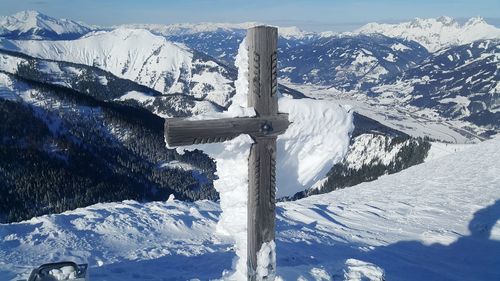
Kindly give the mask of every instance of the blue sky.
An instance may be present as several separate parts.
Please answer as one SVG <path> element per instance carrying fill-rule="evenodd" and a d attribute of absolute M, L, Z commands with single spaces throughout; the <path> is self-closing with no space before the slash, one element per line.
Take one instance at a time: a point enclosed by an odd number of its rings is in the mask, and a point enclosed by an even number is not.
<path fill-rule="evenodd" d="M 417 17 L 425 18 L 446 15 L 462 20 L 474 16 L 483 16 L 488 22 L 500 26 L 500 0 L 348 0 L 319 0 L 315 1 L 299 0 L 255 0 L 251 1 L 237 0 L 177 0 L 173 1 L 163 0 L 0 0 L 0 15 L 7 15 L 23 10 L 37 10 L 54 17 L 61 17 L 83 21 L 90 24 L 109 25 L 127 23 L 159 23 L 164 24 L 184 22 L 232 22 L 255 21 L 278 25 L 295 25 L 307 30 L 321 31 L 326 30 L 349 30 L 368 22 L 376 21 L 388 23 L 411 19 Z"/>

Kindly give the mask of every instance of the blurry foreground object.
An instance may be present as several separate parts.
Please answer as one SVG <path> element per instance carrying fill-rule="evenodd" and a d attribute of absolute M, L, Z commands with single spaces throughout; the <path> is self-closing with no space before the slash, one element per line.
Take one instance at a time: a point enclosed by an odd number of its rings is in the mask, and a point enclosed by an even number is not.
<path fill-rule="evenodd" d="M 38 268 L 33 270 L 28 280 L 29 281 L 57 281 L 62 280 L 85 281 L 90 281 L 87 277 L 87 272 L 88 264 L 77 264 L 73 262 L 59 262 L 57 263 L 51 263 L 42 265 Z"/>

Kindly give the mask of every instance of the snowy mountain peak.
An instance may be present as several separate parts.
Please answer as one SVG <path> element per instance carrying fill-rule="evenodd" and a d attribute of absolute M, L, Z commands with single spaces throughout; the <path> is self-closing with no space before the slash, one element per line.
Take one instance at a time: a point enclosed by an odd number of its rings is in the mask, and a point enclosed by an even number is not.
<path fill-rule="evenodd" d="M 409 23 L 409 26 L 413 28 L 439 28 L 445 26 L 458 26 L 458 25 L 457 21 L 450 17 L 446 16 L 440 16 L 442 17 L 435 18 L 423 19 L 418 17 L 413 20 Z M 379 24 L 375 23 L 375 27 Z M 402 25 L 406 23 L 404 23 L 399 24 Z"/>
<path fill-rule="evenodd" d="M 457 23 L 453 18 L 446 16 L 443 16 L 439 17 L 435 20 L 443 24 L 444 25 L 449 26 L 457 24 Z"/>
<path fill-rule="evenodd" d="M 183 35 L 199 33 L 206 32 L 225 31 L 242 29 L 246 29 L 261 24 L 256 22 L 232 23 L 212 23 L 207 22 L 203 23 L 182 23 L 166 25 L 160 24 L 132 24 L 122 25 L 122 27 L 133 28 L 142 28 L 147 29 L 165 36 L 168 35 Z"/>
<path fill-rule="evenodd" d="M 36 22 L 37 17 L 47 17 L 37 11 L 33 10 L 25 10 L 27 11 L 22 11 L 14 14 L 9 18 L 14 19 L 15 19 L 19 21 L 30 22 Z"/>
<path fill-rule="evenodd" d="M 89 32 L 93 29 L 85 24 L 65 19 L 56 19 L 35 11 L 28 10 L 19 12 L 10 16 L 0 17 L 0 36 L 7 37 L 15 37 L 18 39 L 74 39 Z"/>
<path fill-rule="evenodd" d="M 451 17 L 441 16 L 443 17 L 426 19 L 417 18 L 410 22 L 405 22 L 398 24 L 388 24 L 370 23 L 365 25 L 356 31 L 357 34 L 370 34 L 379 33 L 390 37 L 394 37 L 417 41 L 425 47 L 432 53 L 440 49 L 454 45 L 461 45 L 470 43 L 478 40 L 500 38 L 500 29 L 487 23 L 482 17 L 475 17 L 468 20 L 465 24 L 461 25 Z"/>
<path fill-rule="evenodd" d="M 280 27 L 279 30 L 279 35 L 285 38 L 289 39 L 293 38 L 297 39 L 301 39 L 306 37 L 314 35 L 314 33 L 301 30 L 301 29 L 295 26 L 291 26 L 293 27 Z"/>
<path fill-rule="evenodd" d="M 190 65 L 192 54 L 184 46 L 167 41 L 164 37 L 154 35 L 149 31 L 141 29 L 118 28 L 110 31 L 100 31 L 92 32 L 77 40 L 65 41 L 43 41 L 39 40 L 25 41 L 12 41 L 20 51 L 24 52 L 36 57 L 58 60 L 69 61 L 102 68 L 119 76 L 156 89 L 162 92 L 168 91 L 172 83 L 167 83 L 165 77 L 168 73 L 172 73 L 171 81 L 180 76 L 181 69 Z"/>
<path fill-rule="evenodd" d="M 113 43 L 109 41 L 119 40 L 123 43 L 134 43 L 130 41 L 133 41 L 139 39 L 135 44 L 142 46 L 144 42 L 153 43 L 162 43 L 173 44 L 164 38 L 156 35 L 145 29 L 136 29 L 121 27 L 108 31 L 97 31 L 87 34 L 84 38 L 100 37 L 101 41 L 96 40 L 97 43 Z"/>
<path fill-rule="evenodd" d="M 468 20 L 464 25 L 465 26 L 483 25 L 488 25 L 488 24 L 484 19 L 484 18 L 477 16 L 479 17 L 473 17 Z"/>

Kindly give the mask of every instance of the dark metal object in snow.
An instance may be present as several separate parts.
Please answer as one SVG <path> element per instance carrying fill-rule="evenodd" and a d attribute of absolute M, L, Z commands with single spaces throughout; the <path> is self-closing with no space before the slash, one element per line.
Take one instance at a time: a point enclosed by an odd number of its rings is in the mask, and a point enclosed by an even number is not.
<path fill-rule="evenodd" d="M 59 262 L 57 263 L 51 263 L 42 265 L 38 268 L 33 270 L 29 277 L 28 281 L 48 281 L 61 280 L 54 276 L 54 271 L 58 271 L 65 270 L 65 272 L 72 272 L 73 274 L 69 280 L 78 281 L 87 281 L 87 272 L 88 264 L 81 264 L 77 265 L 76 263 L 72 262 Z M 69 268 L 70 270 L 64 269 Z"/>
<path fill-rule="evenodd" d="M 257 254 L 265 243 L 274 241 L 275 235 L 275 223 L 276 137 L 288 128 L 288 114 L 278 114 L 277 87 L 277 27 L 259 26 L 248 29 L 246 41 L 248 50 L 249 72 L 248 76 L 249 86 L 248 105 L 255 108 L 257 117 L 233 118 L 192 121 L 175 118 L 165 120 L 165 137 L 169 146 L 179 146 L 206 143 L 220 142 L 232 139 L 241 134 L 249 134 L 255 142 L 251 147 L 249 158 L 248 223 L 248 246 L 247 250 L 248 264 L 248 280 L 256 280 Z M 269 267 L 270 276 L 274 275 L 276 266 L 273 262 Z"/>

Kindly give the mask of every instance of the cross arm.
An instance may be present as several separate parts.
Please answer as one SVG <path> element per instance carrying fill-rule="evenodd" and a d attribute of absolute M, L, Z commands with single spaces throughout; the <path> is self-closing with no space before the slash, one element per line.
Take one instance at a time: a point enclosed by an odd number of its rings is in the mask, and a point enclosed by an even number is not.
<path fill-rule="evenodd" d="M 188 120 L 181 118 L 174 118 L 166 119 L 165 124 L 165 140 L 170 147 L 207 143 L 221 142 L 232 139 L 241 134 L 248 134 L 253 138 L 277 136 L 285 131 L 289 127 L 288 114 L 278 114 L 278 115 L 258 117 L 250 117 L 228 118 L 209 120 Z"/>

